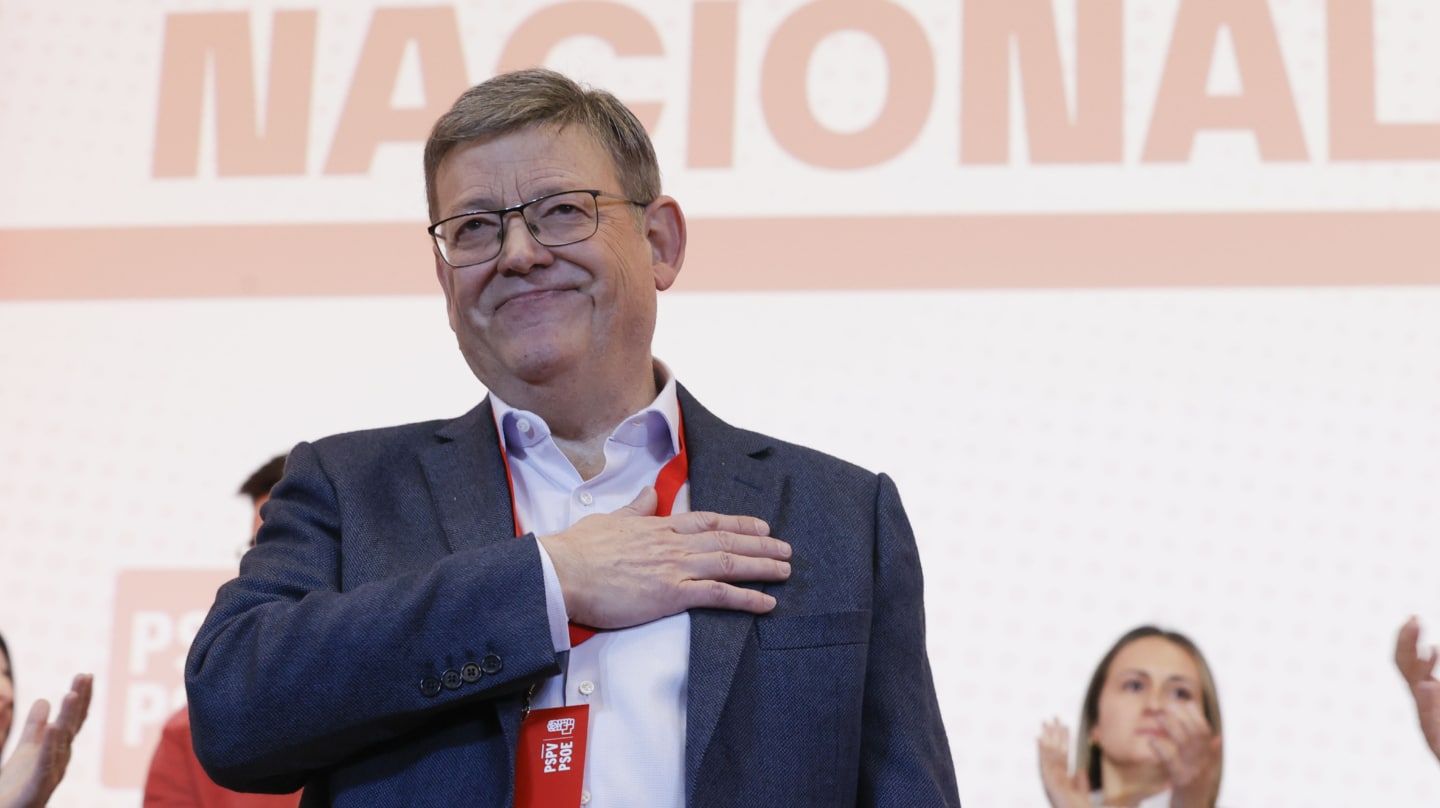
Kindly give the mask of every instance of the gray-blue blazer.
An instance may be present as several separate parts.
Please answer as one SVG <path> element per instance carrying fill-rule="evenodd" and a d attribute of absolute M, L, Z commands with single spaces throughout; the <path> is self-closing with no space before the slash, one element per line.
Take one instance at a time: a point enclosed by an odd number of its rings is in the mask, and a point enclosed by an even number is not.
<path fill-rule="evenodd" d="M 207 772 L 226 787 L 275 793 L 306 787 L 305 806 L 510 806 L 523 698 L 532 683 L 560 672 L 547 620 L 542 569 L 535 541 L 517 541 L 505 473 L 488 400 L 458 419 L 350 433 L 296 446 L 266 509 L 257 546 L 242 559 L 239 576 L 223 586 L 190 651 L 185 675 L 196 751 Z M 892 480 L 811 450 L 731 427 L 712 415 L 681 387 L 693 509 L 758 516 L 794 548 L 792 578 L 766 587 L 778 604 L 765 616 L 718 610 L 693 610 L 685 757 L 687 806 L 897 806 L 959 806 L 957 786 L 926 653 L 921 571 L 913 535 Z"/>

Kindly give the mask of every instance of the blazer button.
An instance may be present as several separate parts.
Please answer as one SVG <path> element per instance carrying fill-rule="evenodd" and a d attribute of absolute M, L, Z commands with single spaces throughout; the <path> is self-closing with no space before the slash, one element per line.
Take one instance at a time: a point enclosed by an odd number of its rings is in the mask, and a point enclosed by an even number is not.
<path fill-rule="evenodd" d="M 437 677 L 431 676 L 425 676 L 420 683 L 420 691 L 422 695 L 428 698 L 432 698 L 436 696 L 441 692 L 442 686 L 440 681 Z"/>
<path fill-rule="evenodd" d="M 446 689 L 454 690 L 460 687 L 462 683 L 462 677 L 459 671 L 453 669 L 449 669 L 442 674 L 441 681 L 443 685 Z"/>
<path fill-rule="evenodd" d="M 481 679 L 483 673 L 479 665 L 473 662 L 464 665 L 461 670 L 461 677 L 464 682 L 471 685 Z"/>
<path fill-rule="evenodd" d="M 493 675 L 499 673 L 503 668 L 503 662 L 500 656 L 493 653 L 488 653 L 481 661 L 481 669 L 485 675 Z"/>

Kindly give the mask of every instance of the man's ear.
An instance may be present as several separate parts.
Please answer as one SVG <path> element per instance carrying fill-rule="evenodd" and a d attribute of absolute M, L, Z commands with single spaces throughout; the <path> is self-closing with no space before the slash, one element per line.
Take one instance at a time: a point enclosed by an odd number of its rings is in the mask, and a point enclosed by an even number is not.
<path fill-rule="evenodd" d="M 654 200 L 645 210 L 645 231 L 652 253 L 652 267 L 657 291 L 664 291 L 674 283 L 682 266 L 685 252 L 687 232 L 685 219 L 678 203 L 673 198 L 661 195 Z"/>

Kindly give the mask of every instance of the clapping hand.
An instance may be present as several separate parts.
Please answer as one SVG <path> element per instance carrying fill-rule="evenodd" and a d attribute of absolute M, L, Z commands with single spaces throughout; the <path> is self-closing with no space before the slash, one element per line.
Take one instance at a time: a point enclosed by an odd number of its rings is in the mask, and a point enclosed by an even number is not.
<path fill-rule="evenodd" d="M 1149 741 L 1164 768 L 1172 789 L 1171 808 L 1211 808 L 1219 789 L 1222 738 L 1214 734 L 1198 702 L 1192 701 L 1176 709 L 1168 710 L 1160 714 L 1159 721 L 1165 734 Z"/>
<path fill-rule="evenodd" d="M 1091 808 L 1090 785 L 1087 774 L 1084 770 L 1069 771 L 1069 756 L 1070 734 L 1068 728 L 1056 718 L 1046 723 L 1038 740 L 1039 765 L 1042 781 L 1047 797 L 1052 808 Z"/>
<path fill-rule="evenodd" d="M 1401 628 L 1396 639 L 1395 661 L 1398 669 L 1405 679 L 1415 701 L 1420 725 L 1425 738 L 1432 752 L 1440 760 L 1440 683 L 1435 676 L 1437 661 L 1440 657 L 1440 649 L 1432 647 L 1427 658 L 1419 656 L 1417 645 L 1420 632 L 1418 620 L 1412 616 Z"/>
<path fill-rule="evenodd" d="M 42 808 L 63 777 L 71 755 L 71 744 L 87 716 L 92 690 L 93 676 L 81 673 L 74 678 L 70 692 L 64 697 L 56 722 L 48 723 L 50 704 L 43 699 L 36 701 L 30 710 L 18 744 L 0 772 L 0 808 Z"/>

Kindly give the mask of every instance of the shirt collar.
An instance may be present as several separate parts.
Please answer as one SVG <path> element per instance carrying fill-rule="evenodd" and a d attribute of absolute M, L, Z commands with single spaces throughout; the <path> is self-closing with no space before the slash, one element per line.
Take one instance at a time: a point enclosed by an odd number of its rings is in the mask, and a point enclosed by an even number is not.
<path fill-rule="evenodd" d="M 668 447 L 668 455 L 673 456 L 679 452 L 679 434 L 676 426 L 679 422 L 679 410 L 676 380 L 669 367 L 657 359 L 654 363 L 656 372 L 663 381 L 661 389 L 651 404 L 622 420 L 611 433 L 609 440 L 634 446 L 652 446 L 658 454 L 662 445 Z M 515 408 L 491 391 L 492 411 L 504 450 L 508 453 L 522 452 L 550 438 L 551 432 L 544 419 L 531 411 Z"/>

